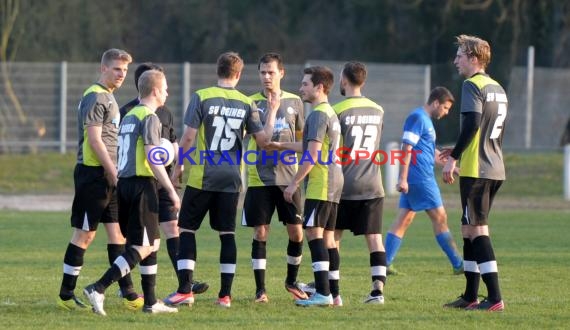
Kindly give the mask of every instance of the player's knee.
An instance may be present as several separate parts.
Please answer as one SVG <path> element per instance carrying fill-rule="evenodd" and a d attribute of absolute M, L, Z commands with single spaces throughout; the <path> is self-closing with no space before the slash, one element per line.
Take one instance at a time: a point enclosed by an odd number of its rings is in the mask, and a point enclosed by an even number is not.
<path fill-rule="evenodd" d="M 442 230 L 447 229 L 447 217 L 446 213 L 442 213 L 437 215 L 431 219 L 433 224 L 435 228 L 442 229 Z"/>
<path fill-rule="evenodd" d="M 118 223 L 106 223 L 105 226 L 108 238 L 108 243 L 111 244 L 124 244 L 126 243 L 126 239 L 121 232 L 120 228 Z"/>
<path fill-rule="evenodd" d="M 382 235 L 380 234 L 366 234 L 365 237 L 366 243 L 367 241 L 368 246 L 378 248 L 383 246 L 382 239 Z"/>
<path fill-rule="evenodd" d="M 95 231 L 91 231 L 75 230 L 72 237 L 71 242 L 72 243 L 77 246 L 83 249 L 86 249 L 93 241 L 95 237 L 96 233 Z"/>
<path fill-rule="evenodd" d="M 303 230 L 301 225 L 287 225 L 287 229 L 289 238 L 290 241 L 297 242 L 301 242 L 303 239 Z"/>
<path fill-rule="evenodd" d="M 254 229 L 254 239 L 260 241 L 267 241 L 268 236 L 269 232 L 269 227 L 264 225 L 260 225 L 262 226 L 256 226 Z"/>
<path fill-rule="evenodd" d="M 177 221 L 175 220 L 171 221 L 160 223 L 160 226 L 162 230 L 165 235 L 166 239 L 174 238 L 179 236 L 178 226 L 177 225 Z"/>
<path fill-rule="evenodd" d="M 139 254 L 141 258 L 141 259 L 145 259 L 147 257 L 153 252 L 154 252 L 154 246 L 136 246 L 135 248 Z"/>

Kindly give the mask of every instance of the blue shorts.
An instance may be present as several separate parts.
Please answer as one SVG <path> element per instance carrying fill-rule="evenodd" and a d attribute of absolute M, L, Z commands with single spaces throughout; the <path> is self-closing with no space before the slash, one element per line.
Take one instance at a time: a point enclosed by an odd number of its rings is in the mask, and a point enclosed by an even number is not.
<path fill-rule="evenodd" d="M 440 191 L 435 179 L 416 184 L 409 184 L 408 194 L 400 193 L 399 208 L 405 209 L 409 209 L 415 212 L 433 209 L 437 208 L 443 205 Z"/>

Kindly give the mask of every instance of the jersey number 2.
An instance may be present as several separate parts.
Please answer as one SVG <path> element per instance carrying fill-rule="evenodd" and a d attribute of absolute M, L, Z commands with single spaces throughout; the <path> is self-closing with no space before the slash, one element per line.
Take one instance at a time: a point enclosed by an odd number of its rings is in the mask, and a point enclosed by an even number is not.
<path fill-rule="evenodd" d="M 507 107 L 505 103 L 498 103 L 498 114 L 494 124 L 490 135 L 490 139 L 495 139 L 499 137 L 501 133 L 503 128 L 503 124 L 506 118 L 507 111 Z"/>
<path fill-rule="evenodd" d="M 364 129 L 360 126 L 354 125 L 351 130 L 351 134 L 354 138 L 353 147 L 351 151 L 351 157 L 355 159 L 355 151 L 360 150 L 365 150 L 372 154 L 375 150 L 375 143 L 377 139 L 378 134 L 378 130 L 377 126 L 373 125 L 366 125 Z"/>

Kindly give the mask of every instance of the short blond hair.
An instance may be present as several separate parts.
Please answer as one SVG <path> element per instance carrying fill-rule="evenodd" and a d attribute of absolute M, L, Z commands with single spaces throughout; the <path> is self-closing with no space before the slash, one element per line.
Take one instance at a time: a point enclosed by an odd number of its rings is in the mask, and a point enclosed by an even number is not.
<path fill-rule="evenodd" d="M 129 53 L 125 51 L 120 49 L 112 48 L 113 49 L 109 49 L 103 53 L 102 57 L 101 62 L 102 65 L 109 66 L 113 60 L 120 60 L 125 62 L 130 63 L 132 62 L 132 58 L 130 54 Z"/>
<path fill-rule="evenodd" d="M 146 70 L 148 71 L 143 72 L 139 78 L 138 85 L 139 94 L 140 98 L 144 98 L 152 94 L 153 89 L 160 87 L 160 83 L 165 77 L 164 73 L 156 69 Z"/>
<path fill-rule="evenodd" d="M 461 50 L 465 54 L 469 57 L 475 57 L 484 69 L 488 66 L 491 60 L 491 50 L 490 46 L 488 42 L 478 37 L 470 35 L 465 35 L 463 34 L 456 37 L 456 44 Z"/>

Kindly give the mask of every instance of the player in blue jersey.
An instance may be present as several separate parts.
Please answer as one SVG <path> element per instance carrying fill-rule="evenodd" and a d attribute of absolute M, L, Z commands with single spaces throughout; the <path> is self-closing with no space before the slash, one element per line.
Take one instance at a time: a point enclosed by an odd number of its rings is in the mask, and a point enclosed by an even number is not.
<path fill-rule="evenodd" d="M 461 274 L 463 270 L 463 261 L 447 225 L 447 215 L 443 205 L 439 188 L 434 175 L 434 166 L 435 162 L 442 164 L 438 157 L 439 151 L 435 148 L 436 134 L 431 118 L 440 119 L 447 115 L 455 99 L 450 91 L 443 87 L 436 87 L 431 92 L 427 102 L 424 106 L 416 109 L 407 117 L 403 127 L 402 150 L 405 154 L 404 161 L 400 168 L 397 190 L 401 192 L 399 204 L 399 214 L 386 236 L 385 244 L 387 263 L 390 267 L 400 247 L 406 231 L 413 221 L 417 211 L 426 211 L 432 223 L 434 234 L 438 243 L 447 256 L 453 268 L 454 274 Z M 396 273 L 392 268 L 391 270 L 392 275 Z"/>

